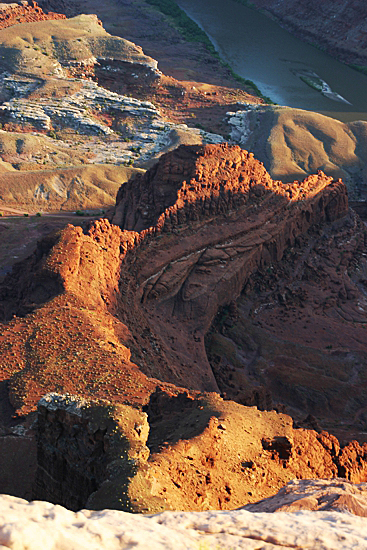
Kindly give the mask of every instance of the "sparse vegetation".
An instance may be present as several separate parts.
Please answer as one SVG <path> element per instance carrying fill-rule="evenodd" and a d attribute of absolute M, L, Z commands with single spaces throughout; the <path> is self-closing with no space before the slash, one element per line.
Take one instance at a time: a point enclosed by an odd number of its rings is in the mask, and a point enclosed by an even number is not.
<path fill-rule="evenodd" d="M 367 75 L 367 66 L 363 66 L 355 64 L 350 64 L 350 67 L 366 75 Z"/>
<path fill-rule="evenodd" d="M 300 75 L 300 79 L 309 86 L 317 91 L 321 92 L 323 89 L 323 84 L 322 80 L 316 77 L 311 77 L 304 75 Z"/>

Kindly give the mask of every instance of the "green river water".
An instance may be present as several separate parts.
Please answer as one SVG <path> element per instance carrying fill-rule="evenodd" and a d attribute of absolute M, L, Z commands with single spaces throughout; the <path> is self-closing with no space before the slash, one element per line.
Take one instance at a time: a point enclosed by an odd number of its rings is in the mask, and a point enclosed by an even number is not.
<path fill-rule="evenodd" d="M 367 76 L 338 61 L 322 51 L 296 38 L 269 18 L 253 9 L 246 7 L 231 0 L 177 0 L 178 5 L 206 32 L 223 60 L 229 63 L 235 72 L 244 78 L 252 80 L 260 89 L 262 93 L 278 104 L 319 112 L 343 121 L 367 120 Z"/>

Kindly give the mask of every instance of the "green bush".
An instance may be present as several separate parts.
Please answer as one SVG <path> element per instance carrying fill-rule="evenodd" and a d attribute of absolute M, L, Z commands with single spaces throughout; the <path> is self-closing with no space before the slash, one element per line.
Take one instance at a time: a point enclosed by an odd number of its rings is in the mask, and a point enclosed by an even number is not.
<path fill-rule="evenodd" d="M 74 213 L 78 216 L 84 216 L 84 212 L 80 210 L 78 210 Z"/>
<path fill-rule="evenodd" d="M 355 64 L 350 64 L 350 67 L 358 71 L 363 73 L 363 74 L 367 75 L 367 67 Z"/>
<path fill-rule="evenodd" d="M 209 38 L 203 30 L 189 17 L 186 14 L 173 0 L 147 0 L 148 3 L 158 8 L 163 13 L 172 19 L 186 40 L 193 42 L 202 42 L 215 57 L 219 58 L 218 54 Z"/>

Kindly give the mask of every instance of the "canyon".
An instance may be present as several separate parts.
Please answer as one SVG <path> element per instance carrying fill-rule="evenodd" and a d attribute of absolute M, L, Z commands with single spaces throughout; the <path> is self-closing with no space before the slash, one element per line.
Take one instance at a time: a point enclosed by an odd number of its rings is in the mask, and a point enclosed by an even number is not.
<path fill-rule="evenodd" d="M 0 6 L 0 96 L 0 209 L 3 215 L 0 224 L 0 491 L 14 496 L 2 496 L 0 545 L 11 548 L 33 547 L 30 538 L 44 537 L 49 548 L 143 547 L 149 535 L 152 548 L 183 547 L 279 548 L 317 544 L 322 548 L 345 548 L 345 542 L 364 548 L 365 486 L 367 479 L 366 401 L 367 227 L 351 205 L 363 215 L 366 197 L 365 122 L 343 123 L 315 113 L 266 105 L 201 43 L 184 42 L 171 20 L 141 0 L 133 3 L 122 0 L 97 7 L 96 2 L 18 2 Z M 145 33 L 150 20 L 165 30 L 151 38 Z M 120 34 L 125 28 L 127 37 L 110 35 L 113 26 Z M 142 48 L 130 40 L 143 34 Z M 127 22 L 115 17 L 124 8 Z"/>
<path fill-rule="evenodd" d="M 86 229 L 71 226 L 40 241 L 33 255 L 17 265 L 2 283 L 1 376 L 8 389 L 8 398 L 27 434 L 35 430 L 29 425 L 39 402 L 37 429 L 38 455 L 33 496 L 77 509 L 110 507 L 147 513 L 171 509 L 202 510 L 211 507 L 230 509 L 269 496 L 292 478 L 343 476 L 355 482 L 365 481 L 367 452 L 363 432 L 365 338 L 364 318 L 365 226 L 348 208 L 346 186 L 321 173 L 289 185 L 272 180 L 262 164 L 240 147 L 224 145 L 184 146 L 165 154 L 148 172 L 135 174 L 118 192 L 115 207 L 110 213 L 113 225 L 105 218 L 91 223 Z M 255 310 L 262 291 L 276 295 L 278 300 L 260 314 L 246 315 L 245 342 L 235 341 L 241 346 L 234 364 L 226 352 L 240 319 L 236 304 L 245 286 L 245 296 Z M 288 323 L 307 314 L 304 332 L 286 332 L 278 308 L 287 310 Z M 314 290 L 328 297 L 334 284 L 340 300 L 320 309 Z M 256 351 L 256 330 L 263 330 L 262 341 L 276 338 L 276 347 Z M 343 349 L 330 351 L 328 343 L 340 329 L 344 334 Z M 287 280 L 289 263 L 291 272 L 305 273 L 296 286 Z M 320 334 L 327 326 L 326 341 L 313 336 L 318 323 Z M 325 269 L 334 269 L 321 286 L 320 277 Z M 294 378 L 294 368 L 299 373 L 296 386 L 286 380 Z M 345 255 L 339 266 L 337 260 L 341 244 Z M 274 315 L 283 328 L 272 328 Z M 341 441 L 324 430 L 326 426 L 332 434 L 340 431 Z M 84 425 L 93 427 L 87 441 Z M 45 393 L 52 391 L 58 395 L 42 400 Z M 253 298 L 252 290 L 259 279 L 261 283 Z M 318 254 L 323 259 L 317 263 L 312 256 Z M 79 404 L 72 395 L 86 399 Z"/>

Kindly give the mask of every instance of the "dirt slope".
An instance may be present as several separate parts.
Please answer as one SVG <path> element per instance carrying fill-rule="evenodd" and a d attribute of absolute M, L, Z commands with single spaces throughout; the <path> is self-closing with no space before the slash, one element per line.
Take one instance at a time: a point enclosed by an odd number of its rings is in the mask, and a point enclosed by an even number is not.
<path fill-rule="evenodd" d="M 132 174 L 141 172 L 141 170 L 125 167 L 102 165 L 95 166 L 90 165 L 62 169 L 20 172 L 16 171 L 3 172 L 0 176 L 0 206 L 18 208 L 22 208 L 26 211 L 51 211 L 64 210 L 64 211 L 107 208 L 114 205 L 117 192 L 122 183 L 126 182 Z"/>
<path fill-rule="evenodd" d="M 363 121 L 344 123 L 317 113 L 287 107 L 267 106 L 240 112 L 228 117 L 228 121 L 232 130 L 231 137 L 244 147 L 254 152 L 255 156 L 262 161 L 273 178 L 278 178 L 285 182 L 290 182 L 321 170 L 335 178 L 342 178 L 348 187 L 350 199 L 356 201 L 365 201 L 367 197 L 367 171 L 366 162 L 367 140 L 367 123 Z"/>

